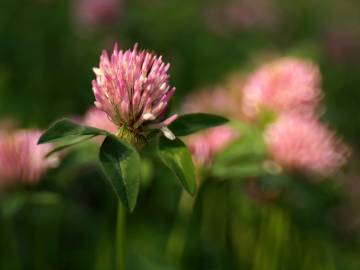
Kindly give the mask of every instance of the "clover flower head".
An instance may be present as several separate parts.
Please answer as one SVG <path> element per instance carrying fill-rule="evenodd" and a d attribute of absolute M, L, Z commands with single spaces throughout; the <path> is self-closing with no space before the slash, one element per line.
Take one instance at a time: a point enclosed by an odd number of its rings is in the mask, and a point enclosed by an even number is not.
<path fill-rule="evenodd" d="M 141 134 L 153 129 L 161 129 L 165 136 L 171 139 L 175 138 L 174 134 L 166 127 L 170 124 L 178 117 L 175 114 L 164 120 L 164 116 L 170 100 L 176 89 L 170 86 L 168 81 L 169 77 L 168 72 L 170 65 L 163 62 L 162 58 L 154 55 L 146 51 L 138 51 L 137 43 L 133 49 L 124 51 L 120 50 L 115 46 L 110 58 L 105 50 L 101 55 L 99 67 L 93 69 L 96 75 L 96 79 L 92 81 L 92 86 L 96 101 L 95 106 L 106 113 L 111 121 L 118 127 L 125 127 L 135 134 Z"/>
<path fill-rule="evenodd" d="M 205 166 L 210 165 L 215 155 L 228 146 L 237 136 L 236 132 L 228 126 L 219 126 L 204 131 L 197 134 L 191 135 L 187 140 L 188 145 L 191 153 L 195 162 L 199 166 Z"/>
<path fill-rule="evenodd" d="M 40 137 L 41 132 L 37 130 L 19 130 L 10 133 L 4 132 L 0 133 L 0 185 L 5 186 L 19 182 L 29 184 L 37 182 L 49 168 L 57 166 L 59 160 L 58 156 L 53 155 L 52 157 L 46 158 L 46 154 L 50 152 L 52 148 L 52 144 L 41 145 L 37 145 L 37 142 Z"/>
<path fill-rule="evenodd" d="M 346 161 L 349 155 L 350 151 L 336 136 L 334 132 L 330 131 L 326 126 L 320 123 L 317 119 L 309 117 L 302 117 L 298 115 L 289 115 L 280 116 L 275 123 L 270 124 L 265 133 L 265 139 L 270 153 L 275 161 L 283 167 L 290 169 L 301 170 L 318 175 L 328 176 L 337 171 Z"/>
<path fill-rule="evenodd" d="M 283 113 L 294 112 L 311 115 L 315 112 L 322 96 L 320 85 L 321 77 L 318 67 L 310 61 L 294 58 L 281 58 L 262 66 L 249 77 L 243 88 L 243 109 L 245 114 L 250 118 L 256 118 L 261 109 L 265 108 L 279 114 Z"/>

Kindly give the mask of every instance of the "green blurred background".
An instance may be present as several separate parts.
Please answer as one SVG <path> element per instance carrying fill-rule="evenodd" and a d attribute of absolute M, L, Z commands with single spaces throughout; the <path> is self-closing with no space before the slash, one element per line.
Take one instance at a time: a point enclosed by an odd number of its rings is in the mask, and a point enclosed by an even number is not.
<path fill-rule="evenodd" d="M 45 128 L 59 117 L 83 115 L 94 99 L 91 89 L 92 67 L 97 66 L 103 48 L 111 49 L 115 41 L 125 50 L 138 41 L 141 48 L 152 50 L 171 63 L 171 82 L 177 89 L 172 106 L 175 110 L 186 95 L 201 88 L 223 82 L 229 74 L 238 71 L 246 72 L 252 70 L 258 58 L 268 55 L 289 55 L 310 58 L 320 65 L 325 95 L 326 112 L 324 118 L 354 149 L 354 157 L 340 189 L 336 181 L 312 187 L 299 180 L 288 197 L 275 203 L 261 196 L 249 196 L 249 187 L 241 181 L 206 183 L 199 195 L 193 211 L 177 215 L 181 189 L 168 171 L 153 169 L 161 166 L 156 159 L 147 159 L 143 167 L 145 177 L 137 209 L 129 218 L 127 237 L 127 269 L 252 269 L 256 270 L 295 269 L 360 269 L 359 206 L 359 179 L 357 153 L 360 149 L 360 116 L 358 109 L 360 98 L 360 2 L 356 0 L 292 0 L 119 0 L 113 4 L 116 11 L 100 13 L 100 18 L 94 22 L 82 17 L 76 0 L 0 0 L 0 119 L 13 118 L 19 127 Z M 1 195 L 6 203 L 0 229 L 0 269 L 114 269 L 114 250 L 113 241 L 116 217 L 116 197 L 105 182 L 96 162 L 96 147 L 91 145 L 66 157 L 60 168 L 49 173 L 44 181 L 29 190 L 52 192 L 41 203 L 35 198 L 26 198 L 27 203 L 17 210 L 24 197 Z M 181 223 L 186 238 L 180 264 L 169 255 L 169 236 Z M 273 181 L 263 177 L 264 186 Z M 175 243 L 182 242 L 174 234 Z"/>

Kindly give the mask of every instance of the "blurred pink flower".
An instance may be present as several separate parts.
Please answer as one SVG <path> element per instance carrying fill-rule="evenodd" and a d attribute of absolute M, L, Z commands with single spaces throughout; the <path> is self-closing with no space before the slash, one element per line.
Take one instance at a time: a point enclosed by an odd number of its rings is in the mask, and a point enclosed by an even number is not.
<path fill-rule="evenodd" d="M 80 25 L 88 27 L 94 27 L 104 25 L 108 25 L 112 24 L 117 20 L 120 15 L 122 0 L 76 0 L 74 8 L 74 15 L 76 20 Z"/>
<path fill-rule="evenodd" d="M 46 154 L 50 152 L 52 148 L 52 144 L 41 145 L 37 145 L 37 142 L 41 134 L 41 132 L 37 130 L 19 130 L 19 131 L 8 133 L 0 133 L 0 186 L 21 182 L 29 184 L 37 182 L 41 177 L 50 167 L 54 167 L 58 164 L 59 160 L 56 155 L 46 158 Z"/>
<path fill-rule="evenodd" d="M 229 101 L 231 104 L 231 99 L 229 93 L 223 87 L 217 87 L 213 89 L 207 89 L 200 91 L 194 93 L 186 98 L 182 106 L 182 110 L 187 113 L 208 112 L 224 113 L 229 107 Z"/>
<path fill-rule="evenodd" d="M 302 170 L 315 174 L 327 176 L 337 171 L 346 161 L 349 155 L 350 151 L 336 136 L 334 132 L 331 131 L 325 126 L 313 118 L 299 116 L 290 114 L 279 117 L 279 119 L 268 127 L 265 133 L 265 139 L 270 153 L 275 161 L 285 168 L 291 169 Z"/>
<path fill-rule="evenodd" d="M 101 129 L 108 131 L 112 133 L 116 133 L 117 129 L 117 127 L 114 123 L 110 121 L 106 113 L 100 110 L 93 106 L 86 113 L 83 121 L 85 125 L 86 125 Z"/>
<path fill-rule="evenodd" d="M 262 66 L 253 74 L 249 78 L 243 89 L 243 106 L 244 114 L 250 118 L 256 117 L 261 110 L 265 108 L 277 113 L 282 113 L 295 112 L 303 114 L 312 115 L 316 110 L 322 95 L 320 87 L 321 79 L 320 73 L 318 67 L 309 61 L 293 58 L 281 58 Z"/>
<path fill-rule="evenodd" d="M 131 131 L 135 133 L 141 133 L 151 129 L 161 129 L 165 136 L 173 140 L 175 137 L 167 127 L 171 123 L 177 118 L 176 114 L 164 120 L 163 116 L 168 106 L 168 102 L 175 92 L 175 88 L 170 86 L 168 82 L 169 77 L 168 72 L 170 64 L 165 64 L 162 60 L 162 56 L 158 57 L 145 51 L 138 51 L 136 44 L 132 50 L 118 51 L 116 44 L 110 59 L 106 51 L 101 54 L 99 68 L 93 69 L 97 79 L 92 82 L 95 99 L 95 106 L 106 113 L 111 121 L 118 127 L 124 126 Z"/>
<path fill-rule="evenodd" d="M 213 88 L 201 90 L 190 95 L 186 98 L 181 108 L 184 113 L 197 113 L 201 112 L 208 113 L 214 113 L 228 116 L 232 116 L 235 110 L 238 110 L 238 101 L 235 92 L 230 91 L 228 87 L 217 86 Z M 185 139 L 195 162 L 199 166 L 206 166 L 210 165 L 215 155 L 221 151 L 235 139 L 239 135 L 230 127 L 225 125 L 225 126 L 214 127 L 199 133 L 190 136 Z M 233 77 L 230 77 L 227 83 L 230 84 L 236 79 L 237 81 L 237 76 Z"/>
<path fill-rule="evenodd" d="M 193 157 L 195 163 L 199 166 L 203 166 L 210 165 L 215 155 L 228 146 L 237 136 L 236 132 L 228 126 L 218 126 L 190 136 L 187 139 L 188 146 Z"/>
<path fill-rule="evenodd" d="M 242 103 L 242 89 L 244 82 L 244 73 L 240 71 L 234 71 L 236 72 L 229 73 L 221 84 L 203 88 L 193 92 L 185 98 L 180 110 L 184 113 L 212 113 L 224 116 L 231 119 L 235 119 L 241 121 L 247 120 L 247 117 L 244 117 L 241 107 Z"/>

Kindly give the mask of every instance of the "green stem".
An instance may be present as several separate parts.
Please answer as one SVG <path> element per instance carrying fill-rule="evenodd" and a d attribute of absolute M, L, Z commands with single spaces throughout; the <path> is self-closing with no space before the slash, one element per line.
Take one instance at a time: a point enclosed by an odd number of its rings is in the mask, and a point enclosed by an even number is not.
<path fill-rule="evenodd" d="M 120 201 L 118 204 L 117 222 L 116 233 L 116 254 L 117 270 L 124 270 L 126 269 L 125 254 L 125 242 L 126 222 L 126 210 Z"/>

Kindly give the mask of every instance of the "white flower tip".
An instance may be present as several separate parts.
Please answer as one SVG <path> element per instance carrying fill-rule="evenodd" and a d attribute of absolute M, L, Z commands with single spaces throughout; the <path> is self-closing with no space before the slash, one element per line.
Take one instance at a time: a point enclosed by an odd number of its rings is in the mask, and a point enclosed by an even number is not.
<path fill-rule="evenodd" d="M 102 110 L 102 107 L 100 102 L 95 101 L 94 103 L 95 107 L 99 109 L 100 110 Z"/>
<path fill-rule="evenodd" d="M 96 75 L 101 76 L 104 74 L 102 70 L 98 68 L 93 68 L 93 71 Z"/>
<path fill-rule="evenodd" d="M 176 137 L 169 128 L 165 127 L 161 128 L 161 130 L 166 138 L 170 139 L 171 140 L 175 140 Z"/>
<path fill-rule="evenodd" d="M 142 74 L 140 77 L 140 81 L 142 82 L 146 82 L 147 78 Z"/>
<path fill-rule="evenodd" d="M 166 89 L 167 85 L 165 82 L 160 86 L 160 90 L 162 91 Z"/>
<path fill-rule="evenodd" d="M 143 115 L 143 119 L 146 120 L 155 120 L 155 116 L 153 114 L 149 113 L 146 113 Z"/>

